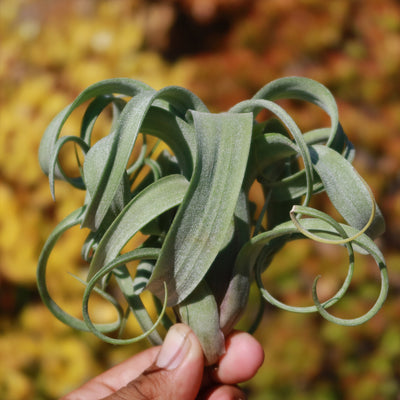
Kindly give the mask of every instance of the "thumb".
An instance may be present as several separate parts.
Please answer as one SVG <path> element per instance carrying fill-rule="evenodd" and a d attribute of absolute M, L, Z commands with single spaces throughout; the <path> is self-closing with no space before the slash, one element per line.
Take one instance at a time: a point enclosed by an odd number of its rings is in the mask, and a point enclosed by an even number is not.
<path fill-rule="evenodd" d="M 183 324 L 175 324 L 169 330 L 154 364 L 137 378 L 124 387 L 102 400 L 140 400 L 144 399 L 165 400 L 194 400 L 199 392 L 203 374 L 204 364 L 204 358 L 201 346 L 195 335 L 189 327 Z"/>

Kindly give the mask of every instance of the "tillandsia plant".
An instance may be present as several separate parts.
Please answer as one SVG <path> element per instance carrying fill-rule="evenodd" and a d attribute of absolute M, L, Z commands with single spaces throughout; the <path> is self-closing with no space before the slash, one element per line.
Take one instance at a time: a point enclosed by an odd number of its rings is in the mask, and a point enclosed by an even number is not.
<path fill-rule="evenodd" d="M 56 317 L 73 328 L 89 331 L 108 342 L 118 344 L 131 343 L 146 337 L 155 345 L 163 339 L 158 327 L 180 322 L 188 324 L 198 336 L 209 364 L 214 363 L 224 351 L 224 338 L 241 318 L 249 298 L 250 286 L 257 287 L 261 298 L 281 308 L 298 312 L 319 312 L 325 319 L 344 325 L 357 325 L 371 318 L 382 306 L 388 291 L 388 277 L 384 258 L 373 240 L 384 231 L 384 220 L 371 191 L 352 165 L 354 150 L 339 123 L 337 105 L 329 90 L 315 81 L 300 77 L 286 77 L 267 84 L 251 99 L 237 104 L 225 113 L 211 113 L 199 98 L 184 88 L 173 86 L 157 91 L 141 82 L 125 78 L 105 80 L 90 86 L 54 118 L 44 134 L 39 151 L 40 166 L 49 178 L 53 198 L 56 178 L 86 192 L 84 204 L 64 219 L 49 236 L 40 255 L 37 273 L 38 288 L 44 302 Z M 318 299 L 315 279 L 312 291 L 314 305 L 306 307 L 288 306 L 272 296 L 263 285 L 262 275 L 284 244 L 302 237 L 347 248 L 349 262 L 348 273 L 339 291 L 329 300 L 322 302 Z M 46 267 L 52 250 L 64 232 L 77 225 L 89 231 L 82 248 L 82 257 L 88 265 L 82 304 L 82 319 L 71 315 L 59 307 L 50 295 L 46 281 Z M 372 308 L 360 317 L 346 320 L 332 315 L 326 310 L 343 297 L 349 287 L 354 267 L 354 252 L 372 255 L 380 271 L 381 283 L 380 293 Z M 281 106 L 280 99 L 294 99 L 311 103 L 323 109 L 330 118 L 330 126 L 303 133 L 293 119 Z M 119 316 L 114 323 L 94 324 L 89 314 L 89 297 L 95 291 L 115 306 Z M 69 177 L 58 158 L 64 145 L 73 142 L 80 176 Z M 309 205 L 314 195 L 324 191 L 343 218 L 343 223 Z M 62 136 L 61 131 L 72 111 L 86 103 L 79 135 Z M 110 133 L 93 144 L 92 132 L 97 118 L 106 110 L 113 110 Z M 265 199 L 261 212 L 256 215 L 254 205 L 249 199 L 249 191 L 254 182 L 259 182 Z M 144 332 L 137 337 L 124 338 L 123 331 L 129 314 L 133 314 Z M 150 292 L 159 316 L 151 316 L 141 297 L 143 291 Z M 149 135 L 158 139 L 166 148 L 155 157 L 154 149 L 148 149 L 146 143 Z M 145 239 L 136 249 L 124 251 L 126 245 L 139 231 Z M 256 328 L 263 311 L 263 300 L 251 330 Z M 132 153 L 140 138 L 141 149 L 133 160 Z M 111 282 L 120 288 L 119 294 L 110 289 Z M 136 261 L 134 272 L 127 264 Z M 271 117 L 262 120 L 266 110 Z"/>

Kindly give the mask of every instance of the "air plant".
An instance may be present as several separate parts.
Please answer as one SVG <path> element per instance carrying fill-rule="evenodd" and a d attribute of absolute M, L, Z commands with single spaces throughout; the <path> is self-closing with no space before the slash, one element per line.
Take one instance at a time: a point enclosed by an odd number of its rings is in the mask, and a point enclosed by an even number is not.
<path fill-rule="evenodd" d="M 224 338 L 236 325 L 245 310 L 251 286 L 259 288 L 260 297 L 283 309 L 299 312 L 318 312 L 326 319 L 342 325 L 356 325 L 368 320 L 381 308 L 388 291 L 388 277 L 384 258 L 373 240 L 384 231 L 384 220 L 370 189 L 353 167 L 354 150 L 339 123 L 337 105 L 329 90 L 315 81 L 300 77 L 289 77 L 276 80 L 266 85 L 251 99 L 238 103 L 226 113 L 211 113 L 199 98 L 184 88 L 173 86 L 156 91 L 142 82 L 124 78 L 105 80 L 90 86 L 54 118 L 44 133 L 39 150 L 40 166 L 48 176 L 53 197 L 55 193 L 55 180 L 60 179 L 87 193 L 84 204 L 59 223 L 47 240 L 40 255 L 37 273 L 38 288 L 44 302 L 53 314 L 66 324 L 79 330 L 90 331 L 107 342 L 118 344 L 131 343 L 147 337 L 153 344 L 161 344 L 162 336 L 156 328 L 160 325 L 167 327 L 179 321 L 189 324 L 201 341 L 208 364 L 214 363 L 224 351 Z M 347 248 L 349 263 L 347 276 L 338 292 L 329 300 L 322 302 L 318 299 L 315 279 L 312 291 L 314 305 L 306 307 L 289 306 L 274 298 L 263 285 L 262 276 L 275 256 L 286 243 L 302 237 Z M 51 252 L 63 233 L 75 225 L 89 231 L 82 248 L 82 256 L 88 266 L 82 303 L 82 319 L 72 316 L 58 306 L 49 293 L 46 281 L 46 268 Z M 381 283 L 380 294 L 371 309 L 358 318 L 344 319 L 332 315 L 326 310 L 343 297 L 349 287 L 354 267 L 354 252 L 372 255 L 380 271 Z M 279 99 L 294 99 L 311 103 L 323 109 L 330 118 L 330 126 L 302 133 L 293 119 L 280 104 Z M 119 318 L 113 323 L 97 324 L 91 320 L 88 305 L 92 292 L 97 292 L 114 305 Z M 59 159 L 60 150 L 71 141 L 83 155 L 83 163 L 77 158 L 80 176 L 69 177 Z M 341 224 L 327 214 L 309 206 L 314 195 L 324 191 L 345 222 Z M 83 116 L 79 136 L 61 136 L 61 130 L 72 112 L 83 104 L 88 104 Z M 112 125 L 108 135 L 93 144 L 92 136 L 93 128 L 100 113 L 112 109 Z M 134 314 L 144 333 L 137 337 L 123 338 L 122 332 L 129 314 Z M 259 182 L 266 199 L 258 216 L 248 194 L 254 182 Z M 164 143 L 165 149 L 157 157 L 147 148 L 146 139 L 149 135 Z M 143 291 L 151 293 L 158 316 L 151 316 L 140 296 Z M 126 244 L 139 232 L 144 235 L 144 243 L 131 251 L 124 251 Z M 139 154 L 132 162 L 132 151 L 138 147 L 138 137 L 142 138 Z M 255 329 L 262 316 L 263 302 L 251 330 Z M 122 297 L 110 289 L 111 282 L 119 286 Z M 136 260 L 134 271 L 126 265 Z M 272 116 L 262 121 L 265 110 Z"/>

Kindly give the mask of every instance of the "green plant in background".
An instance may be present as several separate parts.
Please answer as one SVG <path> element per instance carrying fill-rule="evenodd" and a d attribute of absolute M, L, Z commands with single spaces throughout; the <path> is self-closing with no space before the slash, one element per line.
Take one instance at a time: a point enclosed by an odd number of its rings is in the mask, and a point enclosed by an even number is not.
<path fill-rule="evenodd" d="M 343 325 L 357 325 L 371 318 L 382 306 L 388 291 L 388 281 L 385 260 L 373 240 L 384 231 L 384 222 L 370 189 L 350 164 L 355 153 L 338 120 L 337 106 L 330 92 L 317 82 L 305 78 L 290 77 L 273 81 L 262 88 L 252 99 L 238 103 L 226 113 L 214 114 L 191 91 L 173 86 L 157 91 L 138 81 L 127 79 L 111 79 L 94 84 L 81 93 L 76 100 L 56 116 L 44 134 L 39 151 L 40 166 L 48 176 L 53 197 L 55 179 L 61 179 L 86 192 L 85 203 L 64 219 L 49 236 L 40 256 L 37 273 L 38 288 L 44 302 L 56 317 L 73 328 L 89 331 L 110 343 L 131 343 L 147 337 L 154 344 L 161 344 L 162 338 L 156 328 L 161 324 L 167 328 L 178 320 L 190 325 L 201 341 L 208 363 L 213 364 L 224 351 L 224 338 L 234 327 L 244 312 L 252 283 L 257 285 L 261 297 L 281 308 L 298 312 L 319 312 L 324 318 Z M 341 288 L 331 299 L 321 303 L 318 299 L 315 280 L 312 291 L 314 305 L 307 307 L 287 306 L 276 299 L 263 287 L 262 276 L 275 255 L 288 241 L 305 238 L 346 247 L 349 259 L 348 274 Z M 52 250 L 64 232 L 77 225 L 90 230 L 82 248 L 82 258 L 89 263 L 82 303 L 83 320 L 71 315 L 58 306 L 49 293 L 46 281 L 46 267 Z M 354 252 L 372 255 L 380 270 L 381 288 L 377 301 L 365 315 L 353 319 L 341 319 L 330 314 L 326 309 L 343 297 L 349 287 L 354 267 Z M 330 126 L 303 133 L 285 110 L 276 102 L 281 99 L 294 99 L 312 103 L 323 109 L 330 117 Z M 94 324 L 89 315 L 89 298 L 94 290 L 114 305 L 119 317 L 114 323 Z M 59 154 L 64 145 L 71 142 L 75 145 L 80 177 L 69 177 L 59 161 Z M 61 136 L 61 131 L 70 114 L 88 101 L 79 136 Z M 341 223 L 324 213 L 309 206 L 314 195 L 324 191 L 346 223 Z M 113 117 L 110 134 L 92 144 L 93 127 L 99 115 L 111 108 Z M 249 191 L 256 180 L 261 185 L 265 200 L 261 212 L 256 215 L 254 205 L 249 199 Z M 132 312 L 144 332 L 140 336 L 128 339 L 123 338 L 124 325 Z M 141 298 L 141 293 L 146 290 L 150 292 L 159 314 L 153 321 Z M 156 157 L 146 144 L 147 135 L 158 138 L 170 151 L 164 150 Z M 139 231 L 147 239 L 132 251 L 124 251 L 125 246 Z M 260 301 L 259 312 L 250 331 L 255 330 L 262 315 L 264 301 Z M 133 159 L 132 155 L 140 134 L 143 138 L 139 155 Z M 265 111 L 274 116 L 261 121 L 261 112 Z M 133 273 L 127 265 L 133 261 L 138 263 Z M 78 146 L 84 155 L 83 163 L 79 161 Z M 116 283 L 124 300 L 114 289 Z"/>

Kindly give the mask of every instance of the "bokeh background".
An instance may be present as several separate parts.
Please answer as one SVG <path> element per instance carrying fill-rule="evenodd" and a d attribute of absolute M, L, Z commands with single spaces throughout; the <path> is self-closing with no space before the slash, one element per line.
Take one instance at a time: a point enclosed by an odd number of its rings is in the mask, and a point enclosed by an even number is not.
<path fill-rule="evenodd" d="M 157 89 L 170 84 L 185 86 L 201 97 L 212 111 L 222 111 L 251 96 L 263 85 L 276 78 L 289 75 L 300 75 L 319 80 L 333 92 L 338 102 L 341 123 L 357 150 L 355 165 L 372 188 L 387 222 L 387 230 L 378 243 L 386 257 L 391 281 L 389 297 L 379 314 L 363 326 L 350 328 L 333 325 L 314 315 L 297 315 L 267 307 L 262 324 L 255 334 L 265 348 L 266 360 L 258 375 L 244 386 L 251 399 L 400 400 L 400 3 L 395 0 L 154 0 L 0 0 L 0 400 L 45 400 L 58 398 L 98 373 L 143 348 L 146 344 L 118 347 L 102 343 L 90 334 L 76 332 L 62 325 L 43 306 L 36 290 L 35 273 L 37 259 L 45 239 L 54 226 L 73 209 L 79 206 L 82 196 L 62 185 L 57 188 L 57 203 L 53 203 L 46 178 L 40 170 L 37 159 L 39 141 L 49 121 L 84 88 L 101 79 L 124 76 L 142 80 Z M 313 278 L 322 271 L 321 284 L 328 292 L 338 286 L 346 271 L 346 256 L 338 250 L 301 241 L 284 247 L 265 282 L 273 293 L 289 303 L 310 301 L 309 291 Z M 65 274 L 80 263 L 79 255 L 82 236 L 74 230 L 63 238 L 52 261 L 53 273 L 49 279 L 59 301 L 74 310 L 80 310 L 80 299 L 74 281 Z M 369 259 L 360 258 L 349 295 L 336 310 L 342 316 L 358 316 L 373 303 L 379 288 L 377 268 Z M 307 108 L 296 108 L 298 122 L 307 128 L 316 122 Z M 72 120 L 69 129 L 77 129 L 77 121 Z"/>

